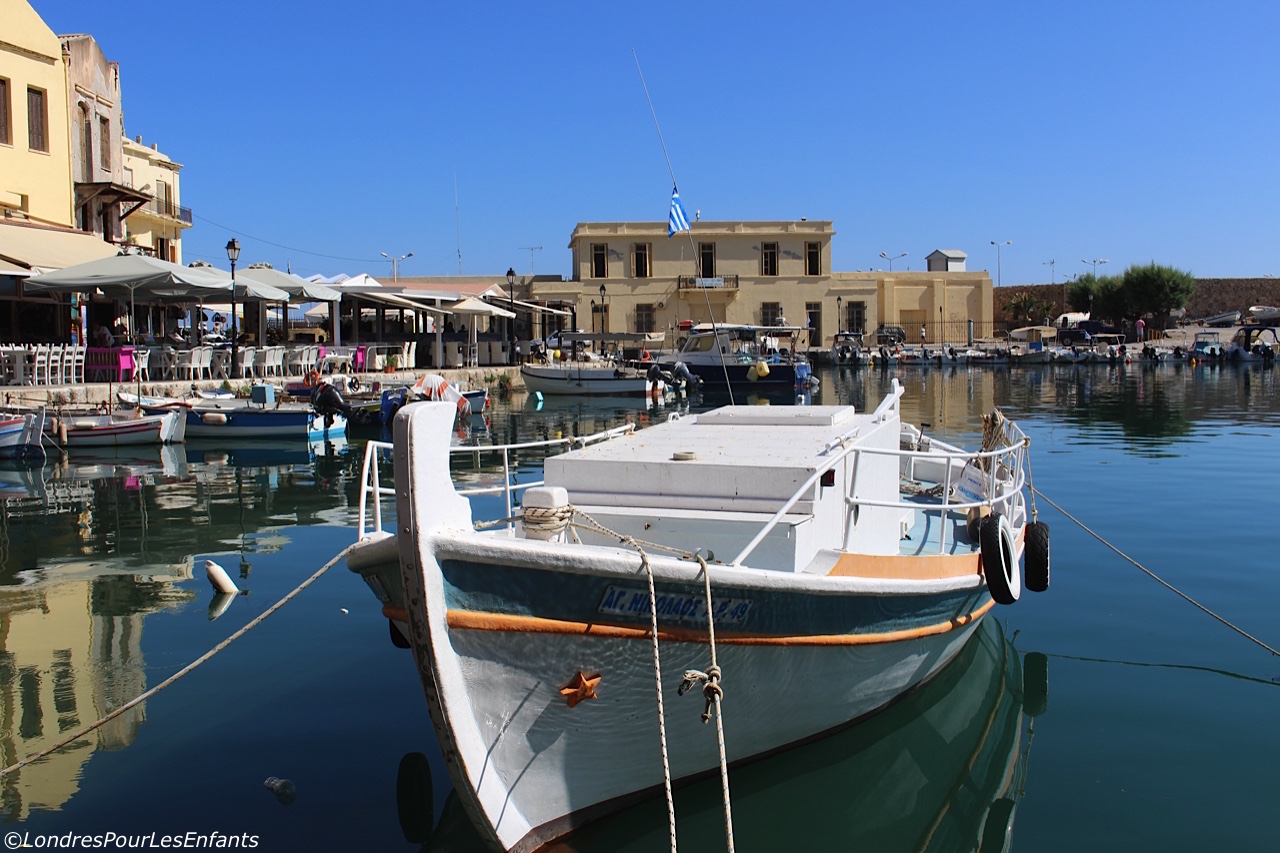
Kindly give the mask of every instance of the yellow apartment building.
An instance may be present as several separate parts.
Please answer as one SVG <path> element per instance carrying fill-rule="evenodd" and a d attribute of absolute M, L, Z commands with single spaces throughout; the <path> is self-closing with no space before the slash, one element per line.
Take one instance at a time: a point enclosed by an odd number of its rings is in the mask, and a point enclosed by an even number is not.
<path fill-rule="evenodd" d="M 146 201 L 135 208 L 125 221 L 125 242 L 161 259 L 182 264 L 182 233 L 194 224 L 190 208 L 181 206 L 179 174 L 182 166 L 158 150 L 158 144 L 144 145 L 140 135 L 131 140 L 126 138 L 123 143 L 124 183 L 146 197 Z M 134 205 L 126 204 L 126 210 Z"/>

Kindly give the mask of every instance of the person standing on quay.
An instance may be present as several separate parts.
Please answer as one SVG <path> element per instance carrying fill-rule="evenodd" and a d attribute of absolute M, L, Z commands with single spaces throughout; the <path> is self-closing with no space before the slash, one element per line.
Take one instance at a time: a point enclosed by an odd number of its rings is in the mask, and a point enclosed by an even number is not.
<path fill-rule="evenodd" d="M 922 324 L 921 328 L 920 337 L 922 345 L 926 344 L 926 339 L 927 335 L 926 330 L 926 325 Z"/>
<path fill-rule="evenodd" d="M 1135 324 L 1137 342 L 1140 343 L 1144 342 L 1145 338 L 1145 331 L 1146 325 L 1144 320 L 1140 316 Z"/>

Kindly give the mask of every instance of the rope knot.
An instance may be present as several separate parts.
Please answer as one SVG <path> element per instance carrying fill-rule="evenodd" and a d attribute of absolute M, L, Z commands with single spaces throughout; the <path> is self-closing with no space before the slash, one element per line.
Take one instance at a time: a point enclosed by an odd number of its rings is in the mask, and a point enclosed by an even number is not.
<path fill-rule="evenodd" d="M 717 665 L 711 665 L 706 672 L 695 670 L 687 670 L 684 675 L 684 679 L 678 689 L 678 695 L 683 695 L 697 683 L 703 683 L 703 693 L 705 700 L 704 712 L 701 716 L 703 724 L 710 722 L 712 705 L 724 698 L 724 692 L 719 683 L 721 679 L 721 670 Z"/>

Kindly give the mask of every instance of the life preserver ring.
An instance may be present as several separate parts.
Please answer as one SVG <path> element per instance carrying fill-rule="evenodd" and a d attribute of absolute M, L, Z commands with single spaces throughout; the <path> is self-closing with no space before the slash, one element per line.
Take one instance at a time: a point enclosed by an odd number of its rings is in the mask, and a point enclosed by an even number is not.
<path fill-rule="evenodd" d="M 994 512 L 982 520 L 979 532 L 979 540 L 983 573 L 993 600 L 1000 604 L 1011 604 L 1017 601 L 1021 592 L 1021 575 L 1018 566 L 1011 525 L 1001 513 Z"/>
<path fill-rule="evenodd" d="M 649 362 L 652 357 L 649 351 L 647 349 L 642 351 L 640 357 L 640 362 Z"/>
<path fill-rule="evenodd" d="M 315 370 L 313 369 L 306 374 L 303 381 L 305 387 L 312 388 L 317 384 L 320 378 L 320 374 Z"/>

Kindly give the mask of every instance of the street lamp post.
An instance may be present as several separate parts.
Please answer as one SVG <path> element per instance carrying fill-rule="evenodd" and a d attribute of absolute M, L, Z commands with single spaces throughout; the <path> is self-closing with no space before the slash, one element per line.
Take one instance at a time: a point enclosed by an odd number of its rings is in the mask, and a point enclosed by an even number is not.
<path fill-rule="evenodd" d="M 1001 257 L 1001 250 L 1004 245 L 1011 245 L 1012 240 L 1007 240 L 1003 242 L 991 241 L 991 245 L 997 246 L 997 265 L 998 277 L 997 286 L 1001 286 L 1002 282 Z"/>
<path fill-rule="evenodd" d="M 605 325 L 607 317 L 606 304 L 606 288 L 604 283 L 602 282 L 599 288 L 600 300 L 600 330 L 601 334 L 600 351 L 601 355 L 605 355 L 605 344 L 603 336 L 607 330 Z"/>
<path fill-rule="evenodd" d="M 381 255 L 389 260 L 392 266 L 393 276 L 393 283 L 398 281 L 398 263 L 411 257 L 415 254 L 411 251 L 404 255 L 398 257 L 394 257 L 384 252 L 380 252 Z"/>
<path fill-rule="evenodd" d="M 836 300 L 837 312 L 837 335 L 842 331 L 842 303 L 843 301 L 841 296 L 837 296 Z"/>
<path fill-rule="evenodd" d="M 515 352 L 514 331 L 515 316 L 513 287 L 516 275 L 513 267 L 509 267 L 506 276 L 508 284 L 509 307 L 513 315 L 508 321 L 508 344 L 509 364 L 516 364 Z"/>
<path fill-rule="evenodd" d="M 231 297 L 231 336 L 232 340 L 231 355 L 231 376 L 239 379 L 237 367 L 238 340 L 236 316 L 235 269 L 240 253 L 240 246 L 237 239 L 233 238 L 226 245 L 226 251 L 230 263 L 232 284 Z"/>
<path fill-rule="evenodd" d="M 1108 259 L 1090 259 L 1092 260 L 1081 259 L 1081 263 L 1086 264 L 1091 264 L 1093 275 L 1096 281 L 1096 273 L 1098 265 L 1108 263 Z"/>
<path fill-rule="evenodd" d="M 892 272 L 892 267 L 893 261 L 904 257 L 909 253 L 903 252 L 897 255 L 891 256 L 884 252 L 881 252 L 879 257 L 888 261 L 889 267 L 889 271 Z"/>

